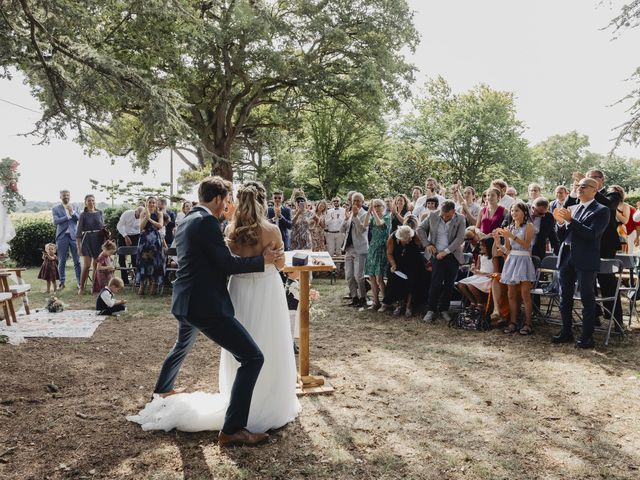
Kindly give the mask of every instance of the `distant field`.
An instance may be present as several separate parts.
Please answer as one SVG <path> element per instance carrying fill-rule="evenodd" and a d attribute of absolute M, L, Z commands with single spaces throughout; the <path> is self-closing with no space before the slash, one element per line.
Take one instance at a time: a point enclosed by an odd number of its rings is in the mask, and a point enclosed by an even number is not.
<path fill-rule="evenodd" d="M 45 220 L 52 221 L 52 215 L 50 211 L 44 211 L 40 212 L 32 212 L 14 213 L 10 214 L 10 218 L 14 225 L 29 221 L 38 220 Z"/>

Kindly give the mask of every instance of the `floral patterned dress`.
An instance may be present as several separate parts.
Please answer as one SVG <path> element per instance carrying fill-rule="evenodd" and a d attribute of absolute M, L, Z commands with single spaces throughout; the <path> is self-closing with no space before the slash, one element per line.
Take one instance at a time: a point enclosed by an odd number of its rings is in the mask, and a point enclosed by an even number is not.
<path fill-rule="evenodd" d="M 311 234 L 311 224 L 314 214 L 311 212 L 306 211 L 297 216 L 292 222 L 292 226 L 290 238 L 290 246 L 291 250 L 311 250 L 313 245 Z"/>
<path fill-rule="evenodd" d="M 148 221 L 140 235 L 137 251 L 137 266 L 136 283 L 139 284 L 143 278 L 148 279 L 155 283 L 162 284 L 164 276 L 165 260 L 165 256 L 162 243 L 162 239 L 159 230 Z M 154 212 L 150 217 L 158 223 L 159 219 L 158 213 Z"/>
<path fill-rule="evenodd" d="M 325 222 L 326 214 L 324 213 L 319 215 L 317 219 L 314 217 L 311 223 L 312 251 L 326 251 L 325 226 Z"/>
<path fill-rule="evenodd" d="M 97 264 L 94 276 L 93 283 L 92 293 L 97 293 L 101 291 L 103 287 L 106 287 L 113 276 L 113 272 L 104 270 L 99 270 L 98 267 L 114 267 L 112 259 L 109 255 L 100 254 L 97 259 Z"/>
<path fill-rule="evenodd" d="M 374 217 L 370 218 L 369 228 L 371 233 L 371 237 L 365 265 L 365 275 L 370 276 L 381 276 L 386 274 L 388 263 L 386 252 L 387 241 L 391 227 L 391 218 L 389 214 L 385 214 L 382 218 L 383 224 L 378 226 Z"/>

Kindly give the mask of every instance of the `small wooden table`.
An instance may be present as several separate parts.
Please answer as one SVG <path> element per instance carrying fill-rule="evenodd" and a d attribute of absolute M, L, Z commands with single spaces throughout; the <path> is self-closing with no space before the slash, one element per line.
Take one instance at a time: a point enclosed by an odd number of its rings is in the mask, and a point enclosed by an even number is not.
<path fill-rule="evenodd" d="M 291 251 L 285 252 L 285 266 L 282 272 L 289 273 L 299 273 L 299 306 L 300 320 L 299 369 L 299 387 L 297 391 L 299 395 L 330 393 L 334 391 L 333 387 L 327 382 L 323 376 L 314 376 L 309 374 L 309 321 L 310 317 L 309 310 L 310 305 L 309 296 L 310 288 L 309 284 L 310 278 L 310 272 L 332 271 L 336 268 L 329 252 L 314 252 L 306 251 Z M 292 266 L 292 258 L 295 253 L 303 253 L 309 255 L 309 264 L 302 266 Z"/>

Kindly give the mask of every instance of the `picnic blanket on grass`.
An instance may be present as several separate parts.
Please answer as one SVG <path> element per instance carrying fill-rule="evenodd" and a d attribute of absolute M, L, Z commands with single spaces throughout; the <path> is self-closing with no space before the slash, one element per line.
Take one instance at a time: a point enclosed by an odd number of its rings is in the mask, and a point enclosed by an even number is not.
<path fill-rule="evenodd" d="M 39 337 L 60 338 L 64 337 L 85 338 L 91 337 L 97 328 L 107 317 L 98 315 L 95 310 L 67 310 L 53 314 L 44 309 L 40 309 L 28 315 L 18 315 L 18 322 L 11 325 L 0 324 L 0 334 L 9 337 L 9 343 L 15 344 L 22 343 L 27 337 Z"/>

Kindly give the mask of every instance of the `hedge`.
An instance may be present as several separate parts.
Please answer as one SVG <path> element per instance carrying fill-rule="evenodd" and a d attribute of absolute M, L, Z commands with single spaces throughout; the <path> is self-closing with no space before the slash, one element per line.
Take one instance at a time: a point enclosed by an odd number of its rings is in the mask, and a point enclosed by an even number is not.
<path fill-rule="evenodd" d="M 108 207 L 103 210 L 103 215 L 105 226 L 110 232 L 110 237 L 113 241 L 117 241 L 117 224 L 122 213 L 130 207 L 123 206 L 121 207 Z"/>
<path fill-rule="evenodd" d="M 19 223 L 15 228 L 16 232 L 16 236 L 10 241 L 10 257 L 16 262 L 17 266 L 27 267 L 28 266 L 38 266 L 42 264 L 42 253 L 46 244 L 55 242 L 56 226 L 49 220 L 33 220 Z"/>

